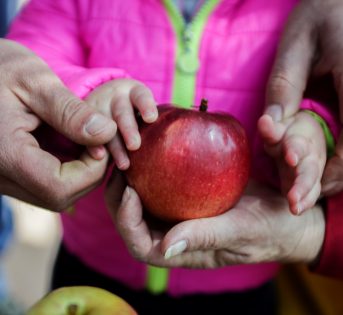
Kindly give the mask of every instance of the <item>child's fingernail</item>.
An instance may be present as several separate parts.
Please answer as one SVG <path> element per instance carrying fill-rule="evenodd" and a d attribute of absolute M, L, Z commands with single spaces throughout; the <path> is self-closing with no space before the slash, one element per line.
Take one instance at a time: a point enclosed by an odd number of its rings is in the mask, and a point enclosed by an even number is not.
<path fill-rule="evenodd" d="M 91 156 L 95 159 L 102 160 L 100 159 L 104 158 L 105 154 L 106 154 L 106 150 L 104 146 L 98 146 L 96 147 L 92 147 L 89 149 L 90 151 Z"/>
<path fill-rule="evenodd" d="M 139 135 L 136 135 L 132 136 L 128 145 L 127 145 L 129 150 L 134 150 L 138 149 L 141 143 L 141 140 Z"/>
<path fill-rule="evenodd" d="M 158 115 L 157 112 L 153 111 L 149 112 L 147 112 L 144 116 L 144 120 L 147 122 L 153 122 L 157 119 Z"/>
<path fill-rule="evenodd" d="M 281 106 L 276 104 L 268 107 L 265 113 L 272 117 L 272 118 L 274 122 L 278 122 L 282 120 L 283 115 L 283 111 Z"/>
<path fill-rule="evenodd" d="M 130 164 L 130 160 L 126 158 L 123 158 L 121 159 L 116 162 L 116 164 L 118 168 L 118 169 L 123 170 L 129 169 L 128 168 Z"/>
<path fill-rule="evenodd" d="M 294 166 L 298 165 L 299 161 L 299 159 L 297 155 L 295 153 L 293 156 L 293 160 Z"/>
<path fill-rule="evenodd" d="M 169 247 L 166 251 L 164 257 L 166 260 L 176 256 L 184 252 L 187 247 L 187 242 L 184 240 L 182 240 Z"/>
<path fill-rule="evenodd" d="M 298 165 L 299 161 L 298 155 L 296 153 L 292 153 L 292 152 L 288 154 L 287 159 L 288 157 L 288 162 L 291 166 L 296 167 Z"/>
<path fill-rule="evenodd" d="M 113 154 L 115 153 L 111 151 L 112 156 L 115 158 L 115 163 L 118 169 L 123 170 L 127 169 L 129 167 L 130 163 L 130 161 L 126 153 L 122 152 L 116 154 L 118 155 Z"/>

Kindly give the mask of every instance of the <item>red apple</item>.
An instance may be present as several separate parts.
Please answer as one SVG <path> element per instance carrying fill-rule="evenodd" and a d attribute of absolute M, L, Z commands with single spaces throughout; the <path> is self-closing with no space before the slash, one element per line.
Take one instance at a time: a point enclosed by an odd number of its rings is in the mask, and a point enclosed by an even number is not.
<path fill-rule="evenodd" d="M 33 307 L 28 310 L 27 315 L 137 315 L 133 308 L 125 301 L 121 298 L 105 290 L 99 288 L 86 286 L 77 286 L 73 287 L 65 287 L 53 291 L 36 303 Z"/>
<path fill-rule="evenodd" d="M 230 209 L 238 200 L 243 192 L 248 181 L 250 166 L 250 153 L 248 141 L 244 128 L 235 118 L 227 114 L 207 112 L 207 101 L 203 100 L 199 110 L 192 109 L 188 110 L 169 105 L 159 105 L 159 119 L 150 125 L 140 121 L 140 131 L 142 139 L 141 147 L 136 151 L 129 152 L 130 166 L 126 173 L 129 185 L 137 191 L 145 208 L 153 215 L 163 220 L 170 221 L 177 221 L 218 215 Z"/>

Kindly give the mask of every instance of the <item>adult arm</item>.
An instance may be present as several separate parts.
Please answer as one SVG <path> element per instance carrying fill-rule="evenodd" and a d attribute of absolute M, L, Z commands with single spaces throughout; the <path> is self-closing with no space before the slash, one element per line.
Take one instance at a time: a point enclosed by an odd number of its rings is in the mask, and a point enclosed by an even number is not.
<path fill-rule="evenodd" d="M 339 193 L 334 196 L 327 198 L 326 203 L 325 219 L 326 223 L 324 243 L 320 254 L 316 263 L 312 265 L 312 271 L 328 276 L 343 279 L 343 251 L 341 250 L 343 241 L 343 232 L 342 228 L 343 222 L 343 193 Z"/>

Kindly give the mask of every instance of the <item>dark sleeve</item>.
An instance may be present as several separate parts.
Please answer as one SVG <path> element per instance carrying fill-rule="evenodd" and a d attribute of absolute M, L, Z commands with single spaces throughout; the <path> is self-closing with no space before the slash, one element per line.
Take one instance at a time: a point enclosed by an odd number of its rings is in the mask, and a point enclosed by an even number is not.
<path fill-rule="evenodd" d="M 317 264 L 311 268 L 312 271 L 323 275 L 338 278 L 343 280 L 343 192 L 342 192 L 334 196 L 327 198 L 325 215 L 326 221 L 325 236 L 322 251 Z"/>

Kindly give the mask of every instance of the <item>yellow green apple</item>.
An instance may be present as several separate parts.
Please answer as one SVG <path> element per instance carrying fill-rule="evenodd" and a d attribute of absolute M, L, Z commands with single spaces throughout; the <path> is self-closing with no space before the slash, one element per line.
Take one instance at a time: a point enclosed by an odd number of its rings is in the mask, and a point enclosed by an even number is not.
<path fill-rule="evenodd" d="M 27 313 L 27 315 L 137 315 L 134 309 L 124 300 L 118 296 L 100 288 L 85 286 L 76 286 L 72 287 L 64 287 L 51 292 L 35 304 Z"/>

